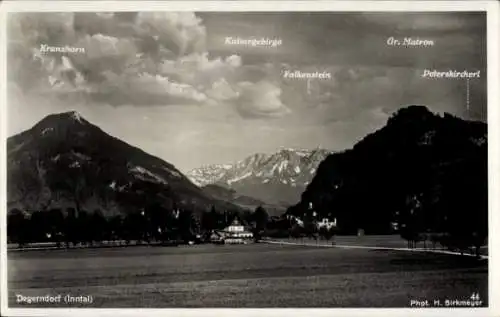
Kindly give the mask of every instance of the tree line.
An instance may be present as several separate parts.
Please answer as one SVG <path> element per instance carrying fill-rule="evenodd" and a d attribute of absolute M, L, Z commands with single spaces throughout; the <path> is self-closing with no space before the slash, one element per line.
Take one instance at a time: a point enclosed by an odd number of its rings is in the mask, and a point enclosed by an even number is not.
<path fill-rule="evenodd" d="M 270 217 L 267 211 L 261 206 L 257 207 L 253 212 L 249 210 L 241 211 L 219 211 L 214 207 L 197 215 L 190 210 L 183 208 L 167 209 L 161 206 L 153 204 L 134 212 L 106 217 L 98 208 L 92 212 L 82 210 L 78 211 L 74 208 L 60 209 L 55 208 L 43 211 L 33 212 L 29 214 L 19 209 L 13 209 L 8 213 L 7 226 L 8 243 L 17 243 L 21 248 L 33 243 L 45 242 L 54 243 L 59 247 L 92 246 L 100 245 L 105 241 L 120 241 L 127 245 L 133 243 L 138 244 L 186 243 L 190 241 L 207 242 L 211 233 L 216 230 L 223 230 L 235 219 L 240 220 L 253 234 L 254 240 L 258 241 L 264 237 L 321 238 L 329 240 L 335 235 L 335 231 L 317 227 L 312 218 L 305 218 L 304 225 L 299 225 L 296 220 L 289 218 L 285 215 L 277 217 Z"/>
<path fill-rule="evenodd" d="M 455 162 L 446 166 L 441 166 L 440 179 L 440 186 L 430 186 L 419 192 L 408 196 L 405 206 L 397 216 L 399 220 L 401 236 L 406 239 L 411 247 L 415 247 L 417 243 L 430 241 L 434 247 L 438 243 L 449 249 L 458 250 L 462 253 L 472 247 L 475 248 L 476 255 L 480 256 L 480 247 L 487 243 L 488 231 L 488 205 L 487 162 L 479 156 L 472 159 Z"/>
<path fill-rule="evenodd" d="M 236 218 L 250 228 L 257 238 L 261 237 L 268 223 L 269 217 L 266 210 L 260 206 L 253 212 L 248 210 L 242 211 L 231 210 L 219 211 L 214 207 L 200 214 L 196 214 L 187 208 L 178 208 L 168 209 L 158 204 L 151 204 L 144 208 L 124 214 L 107 217 L 98 209 L 91 212 L 83 210 L 78 211 L 74 208 L 60 209 L 52 209 L 28 213 L 18 209 L 13 209 L 8 213 L 7 226 L 8 243 L 17 243 L 21 248 L 29 243 L 50 242 L 62 247 L 66 246 L 87 245 L 91 246 L 106 241 L 124 241 L 127 245 L 134 241 L 144 243 L 163 243 L 167 242 L 184 243 L 190 241 L 202 240 L 215 230 L 221 230 L 226 227 Z"/>

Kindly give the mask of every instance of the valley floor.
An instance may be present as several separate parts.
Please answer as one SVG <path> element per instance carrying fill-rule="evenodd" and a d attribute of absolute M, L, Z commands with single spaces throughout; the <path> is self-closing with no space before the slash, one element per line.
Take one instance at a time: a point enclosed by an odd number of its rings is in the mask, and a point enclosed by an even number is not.
<path fill-rule="evenodd" d="M 484 307 L 488 304 L 488 260 L 478 261 L 472 258 L 452 255 L 404 252 L 400 251 L 338 248 L 320 248 L 308 246 L 269 244 L 253 244 L 249 245 L 204 245 L 169 247 L 148 247 L 93 249 L 47 250 L 8 253 L 9 307 L 85 307 L 90 308 L 151 307 L 159 308 L 186 307 L 410 307 L 411 300 L 440 300 L 443 306 L 446 300 L 467 300 L 474 294 L 479 294 Z M 36 304 L 16 303 L 17 295 L 28 296 L 63 295 L 91 296 L 92 304 Z M 382 239 L 393 241 L 388 238 L 373 237 L 371 241 Z M 371 237 L 362 237 L 368 241 Z"/>

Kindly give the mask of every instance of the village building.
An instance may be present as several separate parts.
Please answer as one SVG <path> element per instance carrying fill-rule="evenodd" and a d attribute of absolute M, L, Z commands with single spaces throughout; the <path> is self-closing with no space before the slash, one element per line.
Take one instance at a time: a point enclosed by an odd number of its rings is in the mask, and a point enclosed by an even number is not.
<path fill-rule="evenodd" d="M 318 230 L 322 228 L 329 230 L 336 227 L 337 225 L 337 220 L 335 217 L 331 222 L 329 218 L 323 218 L 322 221 L 316 223 Z"/>
<path fill-rule="evenodd" d="M 398 232 L 399 230 L 399 223 L 397 222 L 391 222 L 391 228 L 393 232 Z"/>
<path fill-rule="evenodd" d="M 223 244 L 224 242 L 224 238 L 222 234 L 216 231 L 212 231 L 208 236 L 208 241 L 215 244 Z"/>
<path fill-rule="evenodd" d="M 304 214 L 304 220 L 307 216 L 316 226 L 317 230 L 324 228 L 325 229 L 329 230 L 337 227 L 337 218 L 332 217 L 332 213 L 328 213 L 327 217 L 323 217 L 320 222 L 317 220 L 318 214 L 314 209 L 313 203 L 311 201 L 308 205 L 308 210 Z M 305 225 L 303 220 L 298 217 L 291 215 L 287 215 L 287 219 L 294 221 L 298 226 L 304 227 Z"/>
<path fill-rule="evenodd" d="M 286 215 L 286 218 L 291 221 L 292 221 L 298 225 L 302 227 L 304 227 L 304 222 L 299 218 L 295 216 L 291 215 Z"/>
<path fill-rule="evenodd" d="M 253 233 L 248 230 L 238 219 L 234 219 L 230 225 L 223 230 L 215 233 L 221 236 L 225 244 L 245 244 L 249 242 L 253 237 Z"/>

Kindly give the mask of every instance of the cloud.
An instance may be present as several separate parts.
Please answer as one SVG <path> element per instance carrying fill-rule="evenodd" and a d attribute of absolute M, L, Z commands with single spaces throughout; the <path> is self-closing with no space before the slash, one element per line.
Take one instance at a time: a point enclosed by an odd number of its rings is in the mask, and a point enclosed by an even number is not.
<path fill-rule="evenodd" d="M 9 80 L 36 93 L 47 94 L 61 94 L 66 98 L 81 98 L 83 94 L 87 100 L 108 103 L 116 106 L 128 104 L 137 105 L 201 104 L 209 101 L 206 93 L 210 94 L 214 100 L 224 100 L 229 98 L 231 87 L 226 78 L 230 78 L 233 71 L 242 65 L 242 58 L 236 54 L 211 59 L 206 51 L 206 30 L 201 19 L 191 12 L 142 12 L 129 14 L 115 13 L 66 13 L 54 16 L 53 12 L 19 15 L 11 19 L 9 32 L 10 45 L 9 60 L 12 61 Z M 86 53 L 63 54 L 59 53 L 44 53 L 39 50 L 41 44 L 52 46 L 70 46 L 84 48 Z M 217 86 L 217 82 L 227 87 Z"/>
<path fill-rule="evenodd" d="M 26 90 L 36 87 L 39 83 L 47 80 L 48 74 L 45 66 L 49 63 L 44 62 L 45 56 L 42 56 L 38 50 L 41 44 L 54 43 L 54 45 L 61 45 L 75 42 L 75 34 L 71 26 L 73 22 L 73 17 L 72 13 L 31 14 L 32 13 L 11 13 L 8 15 L 7 26 L 8 36 L 7 40 L 8 76 L 9 81 L 13 82 Z"/>
<path fill-rule="evenodd" d="M 387 30 L 393 30 L 396 25 L 398 30 L 411 31 L 417 30 L 420 32 L 432 31 L 437 32 L 462 32 L 465 30 L 471 30 L 471 28 L 483 28 L 482 22 L 478 17 L 486 14 L 483 12 L 467 12 L 459 15 L 449 12 L 432 12 L 423 14 L 418 12 L 408 12 L 404 14 L 396 14 L 381 12 L 373 13 L 361 13 L 356 18 L 359 24 L 368 27 L 373 27 L 383 32 L 387 32 Z"/>
<path fill-rule="evenodd" d="M 238 85 L 241 90 L 239 97 L 235 102 L 239 113 L 245 117 L 253 118 L 272 117 L 281 117 L 291 112 L 291 111 L 287 106 L 283 104 L 280 98 L 282 93 L 281 88 L 270 82 L 264 80 L 256 83 L 243 82 Z"/>
<path fill-rule="evenodd" d="M 144 73 L 138 75 L 132 74 L 116 74 L 112 72 L 105 72 L 104 76 L 106 79 L 103 83 L 93 86 L 90 95 L 92 100 L 115 105 L 155 106 L 169 104 L 200 104 L 207 100 L 207 96 L 193 87 L 187 84 L 175 82 L 166 77 Z"/>
<path fill-rule="evenodd" d="M 56 60 L 52 60 L 48 67 L 51 74 L 48 77 L 48 81 L 52 88 L 58 91 L 78 91 L 82 89 L 85 90 L 85 80 L 82 75 L 74 66 L 70 59 L 63 55 L 59 64 L 56 64 Z"/>
<path fill-rule="evenodd" d="M 166 60 L 162 62 L 159 72 L 164 75 L 171 76 L 177 79 L 195 86 L 201 85 L 207 87 L 209 87 L 213 82 L 223 78 L 233 77 L 234 73 L 242 64 L 242 60 L 240 56 L 234 55 L 227 56 L 225 59 L 221 58 L 209 59 L 207 51 L 202 53 L 195 53 L 183 56 L 175 60 Z"/>
<path fill-rule="evenodd" d="M 85 54 L 80 55 L 90 59 L 94 59 L 125 56 L 131 57 L 135 56 L 138 52 L 136 45 L 131 39 L 125 38 L 119 38 L 107 35 L 99 34 L 91 35 L 86 36 L 78 42 L 76 44 L 77 47 L 85 47 Z"/>
<path fill-rule="evenodd" d="M 360 124 L 359 122 L 382 124 L 386 118 L 402 107 L 413 104 L 422 104 L 427 106 L 435 112 L 447 112 L 460 116 L 470 116 L 479 117 L 486 114 L 486 102 L 481 102 L 483 79 L 476 79 L 470 87 L 470 95 L 478 98 L 475 104 L 475 110 L 466 113 L 465 101 L 466 95 L 466 85 L 465 80 L 435 79 L 421 78 L 422 71 L 407 67 L 385 67 L 381 66 L 373 67 L 354 67 L 346 66 L 337 68 L 333 73 L 335 80 L 331 85 L 327 87 L 311 100 L 300 100 L 301 104 L 308 105 L 292 109 L 303 117 L 302 122 L 313 125 L 318 124 L 342 123 Z M 288 97 L 285 102 L 289 102 Z"/>
<path fill-rule="evenodd" d="M 10 13 L 8 20 L 8 32 L 17 36 L 9 36 L 8 40 L 9 44 L 12 42 L 24 43 L 27 47 L 34 46 L 38 46 L 43 43 L 50 43 L 57 45 L 73 43 L 76 37 L 73 27 L 74 19 L 73 13 L 66 12 L 64 13 L 41 13 L 37 14 L 27 13 Z"/>
<path fill-rule="evenodd" d="M 70 13 L 59 16 L 56 22 L 53 14 L 30 14 L 14 19 L 9 38 L 18 38 L 19 44 L 9 57 L 15 70 L 8 74 L 20 74 L 8 79 L 23 87 L 30 86 L 33 93 L 59 95 L 67 100 L 77 98 L 98 104 L 102 103 L 116 106 L 129 105 L 143 106 L 154 105 L 206 104 L 214 106 L 223 103 L 233 106 L 243 118 L 268 117 L 279 117 L 291 111 L 281 102 L 282 89 L 277 85 L 265 80 L 263 75 L 273 71 L 270 66 L 244 66 L 242 57 L 233 53 L 225 56 L 210 57 L 206 48 L 206 29 L 201 19 L 191 12 L 141 12 L 128 14 L 116 13 Z M 81 47 L 85 49 L 85 53 L 64 54 L 50 54 L 39 52 L 40 44 Z M 30 23 L 31 16 L 37 23 Z"/>
<path fill-rule="evenodd" d="M 233 99 L 237 98 L 240 94 L 240 92 L 238 91 L 225 80 L 227 79 L 222 78 L 213 83 L 210 89 L 207 90 L 207 95 L 211 98 L 220 101 L 224 101 Z"/>
<path fill-rule="evenodd" d="M 137 15 L 136 22 L 141 32 L 152 36 L 167 48 L 175 49 L 179 56 L 195 52 L 204 52 L 206 45 L 205 41 L 206 35 L 206 30 L 202 23 L 201 19 L 191 12 L 142 12 Z"/>
<path fill-rule="evenodd" d="M 357 119 L 362 111 L 377 107 L 389 111 L 410 103 L 435 103 L 441 108 L 461 107 L 463 95 L 458 82 L 440 82 L 436 85 L 419 79 L 418 72 L 424 68 L 454 69 L 458 67 L 484 70 L 483 59 L 476 58 L 481 51 L 473 48 L 481 47 L 483 19 L 473 14 L 396 14 L 352 14 L 332 17 L 331 13 L 260 14 L 169 12 L 121 12 L 117 13 L 18 13 L 9 19 L 8 78 L 26 93 L 60 94 L 69 101 L 78 98 L 97 104 L 102 103 L 117 106 L 201 105 L 224 109 L 226 115 L 239 115 L 244 118 L 277 118 L 289 114 L 286 119 L 310 124 Z M 248 50 L 220 44 L 225 35 L 239 34 L 243 36 L 261 32 L 263 36 L 275 36 L 278 29 L 283 45 L 275 49 Z M 436 46 L 423 49 L 397 49 L 386 46 L 387 36 L 406 36 L 404 32 L 417 36 L 428 36 L 436 40 Z M 291 68 L 303 71 L 332 71 L 332 80 L 312 81 L 308 88 L 303 80 L 284 80 L 281 75 L 282 68 Z M 42 54 L 37 51 L 41 44 L 85 47 L 84 54 Z M 480 98 L 479 84 L 472 86 L 471 98 Z M 328 38 L 323 37 L 325 29 L 335 30 Z M 359 36 L 363 41 L 351 41 Z"/>
<path fill-rule="evenodd" d="M 144 92 L 148 92 L 154 94 L 160 94 L 164 92 L 169 95 L 190 100 L 199 101 L 197 102 L 205 101 L 207 98 L 205 94 L 199 92 L 194 88 L 188 84 L 178 83 L 170 81 L 167 77 L 163 77 L 159 75 L 154 76 L 149 74 L 143 74 L 138 77 L 132 77 L 130 84 L 135 86 L 140 87 L 139 89 Z"/>

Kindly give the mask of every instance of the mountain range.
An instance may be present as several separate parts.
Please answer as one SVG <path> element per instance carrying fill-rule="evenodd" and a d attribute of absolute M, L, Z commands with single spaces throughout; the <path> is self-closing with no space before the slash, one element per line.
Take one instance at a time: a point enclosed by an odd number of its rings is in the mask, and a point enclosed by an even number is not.
<path fill-rule="evenodd" d="M 200 186 L 213 185 L 230 189 L 241 195 L 254 198 L 268 204 L 282 206 L 289 206 L 299 201 L 300 196 L 315 174 L 318 166 L 331 152 L 324 149 L 305 150 L 300 149 L 283 148 L 277 152 L 270 154 L 259 153 L 249 156 L 238 162 L 230 164 L 211 165 L 205 166 L 192 170 L 186 174 L 194 183 Z"/>
<path fill-rule="evenodd" d="M 425 206 L 426 213 L 420 221 L 464 221 L 465 227 L 475 221 L 477 227 L 487 224 L 487 187 L 488 183 L 487 156 L 487 125 L 482 122 L 467 121 L 448 114 L 439 115 L 431 112 L 424 106 L 409 106 L 394 113 L 385 126 L 362 139 L 350 149 L 335 153 L 322 149 L 308 150 L 282 149 L 272 154 L 255 154 L 233 164 L 207 166 L 193 170 L 185 175 L 170 163 L 151 155 L 108 134 L 83 118 L 76 112 L 66 112 L 47 116 L 31 128 L 7 139 L 7 194 L 8 210 L 15 208 L 30 211 L 58 208 L 93 211 L 98 208 L 106 215 L 129 213 L 153 203 L 163 205 L 167 208 L 189 208 L 197 214 L 214 206 L 218 210 L 232 210 L 239 211 L 261 205 L 277 210 L 282 206 L 289 206 L 286 213 L 301 216 L 308 211 L 311 204 L 320 216 L 333 216 L 337 218 L 339 227 L 346 232 L 353 232 L 360 227 L 371 233 L 385 233 L 392 222 L 410 209 L 409 205 Z M 474 218 L 466 213 L 474 211 Z"/>
<path fill-rule="evenodd" d="M 147 153 L 108 134 L 86 120 L 76 112 L 72 111 L 47 116 L 30 129 L 7 139 L 7 174 L 8 209 L 19 208 L 25 210 L 43 210 L 49 208 L 72 208 L 91 211 L 99 209 L 106 215 L 130 212 L 155 200 L 160 200 L 162 204 L 172 207 L 175 205 L 188 207 L 195 210 L 205 210 L 212 205 L 219 209 L 241 209 L 234 204 L 214 198 L 194 184 L 173 165 Z"/>

